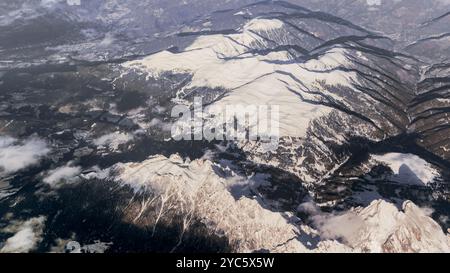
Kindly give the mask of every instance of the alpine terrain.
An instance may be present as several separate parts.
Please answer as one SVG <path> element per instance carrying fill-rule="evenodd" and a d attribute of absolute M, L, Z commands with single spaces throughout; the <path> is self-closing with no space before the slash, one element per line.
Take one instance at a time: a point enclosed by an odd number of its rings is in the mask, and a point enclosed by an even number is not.
<path fill-rule="evenodd" d="M 279 252 L 283 253 L 318 252 L 450 252 L 450 0 L 300 0 L 278 1 L 238 0 L 2 0 L 0 8 L 0 252 L 84 252 L 88 253 L 167 252 Z M 260 138 L 201 138 L 177 139 L 173 127 L 183 119 L 172 111 L 178 107 L 193 110 L 195 119 L 209 128 L 223 128 L 227 120 L 217 110 L 231 105 L 277 107 L 276 144 Z M 210 116 L 194 110 L 199 106 Z"/>

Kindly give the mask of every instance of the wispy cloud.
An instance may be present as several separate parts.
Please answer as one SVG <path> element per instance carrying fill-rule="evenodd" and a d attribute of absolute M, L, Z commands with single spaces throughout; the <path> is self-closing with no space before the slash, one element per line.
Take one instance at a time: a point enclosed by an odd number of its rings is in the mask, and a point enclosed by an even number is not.
<path fill-rule="evenodd" d="M 50 152 L 50 149 L 45 141 L 41 139 L 33 137 L 22 141 L 16 139 L 11 137 L 5 136 L 0 136 L 0 176 L 5 175 L 11 174 L 28 167 L 38 164 L 40 160 Z"/>
<path fill-rule="evenodd" d="M 353 211 L 348 211 L 340 213 L 337 212 L 333 213 L 325 213 L 320 210 L 314 202 L 308 202 L 299 206 L 298 210 L 307 214 L 310 215 L 310 220 L 312 220 L 315 227 L 319 232 L 322 239 L 341 240 L 347 243 L 352 242 L 356 240 L 360 230 L 365 227 L 364 219 Z"/>
<path fill-rule="evenodd" d="M 96 146 L 103 147 L 107 147 L 109 150 L 114 151 L 118 150 L 120 145 L 124 145 L 124 144 L 128 143 L 134 139 L 133 135 L 129 133 L 119 132 L 114 132 L 100 137 L 94 140 L 93 142 Z"/>
<path fill-rule="evenodd" d="M 43 181 L 51 187 L 54 188 L 58 188 L 62 183 L 67 182 L 71 182 L 75 180 L 80 173 L 81 172 L 81 168 L 77 166 L 72 166 L 72 162 L 70 162 L 64 166 L 55 169 L 48 172 L 46 176 L 44 177 Z"/>
<path fill-rule="evenodd" d="M 13 236 L 7 239 L 4 245 L 0 250 L 0 253 L 26 253 L 34 250 L 37 246 L 42 240 L 43 230 L 45 226 L 46 217 L 40 216 L 41 217 L 32 218 L 24 222 L 15 221 L 1 231 L 7 233 L 15 233 Z"/>

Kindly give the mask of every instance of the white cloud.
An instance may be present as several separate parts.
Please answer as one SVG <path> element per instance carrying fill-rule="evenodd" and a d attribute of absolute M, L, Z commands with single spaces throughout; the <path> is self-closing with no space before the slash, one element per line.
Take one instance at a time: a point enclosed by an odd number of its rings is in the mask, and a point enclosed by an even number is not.
<path fill-rule="evenodd" d="M 110 150 L 114 151 L 118 150 L 119 146 L 127 143 L 133 140 L 135 138 L 132 134 L 120 132 L 114 132 L 100 137 L 94 140 L 93 143 L 97 146 L 103 147 L 107 147 Z"/>
<path fill-rule="evenodd" d="M 65 0 L 41 0 L 41 6 L 48 8 L 50 8 L 59 3 Z"/>
<path fill-rule="evenodd" d="M 325 214 L 317 215 L 312 217 L 316 227 L 319 231 L 321 235 L 322 239 L 340 239 L 347 243 L 352 242 L 358 239 L 359 233 L 360 230 L 365 227 L 364 221 L 360 216 L 353 212 L 349 211 L 341 214 Z"/>
<path fill-rule="evenodd" d="M 36 138 L 30 138 L 26 140 L 20 141 L 14 138 L 6 136 L 0 136 L 0 175 L 6 175 L 14 173 L 20 170 L 28 167 L 34 165 L 38 164 L 41 159 L 50 152 L 46 142 L 40 139 Z"/>
<path fill-rule="evenodd" d="M 0 253 L 26 253 L 34 250 L 37 246 L 42 240 L 44 225 L 46 218 L 43 216 L 39 216 L 41 217 L 32 218 L 24 222 L 14 222 L 9 226 L 2 230 L 2 232 L 14 232 L 15 234 L 11 237 L 7 239 L 4 245 L 0 250 Z"/>
<path fill-rule="evenodd" d="M 115 38 L 113 34 L 109 33 L 107 33 L 104 37 L 102 41 L 101 41 L 99 45 L 105 47 L 107 47 L 113 44 L 115 40 Z"/>
<path fill-rule="evenodd" d="M 378 6 L 382 4 L 382 0 L 367 0 L 367 4 L 370 6 Z"/>
<path fill-rule="evenodd" d="M 347 243 L 355 240 L 359 230 L 364 227 L 364 220 L 358 215 L 354 212 L 350 211 L 339 213 L 323 213 L 320 209 L 314 202 L 310 201 L 302 204 L 299 206 L 298 211 L 303 212 L 309 215 L 314 224 L 315 228 L 319 231 L 322 239 L 340 239 Z"/>
<path fill-rule="evenodd" d="M 42 180 L 53 188 L 57 188 L 58 187 L 64 182 L 70 182 L 74 180 L 80 174 L 81 170 L 81 168 L 77 166 L 71 166 L 72 162 L 70 162 L 64 166 L 55 169 L 48 172 L 47 176 Z"/>
<path fill-rule="evenodd" d="M 80 6 L 81 4 L 81 0 L 67 0 L 67 4 L 71 6 Z"/>

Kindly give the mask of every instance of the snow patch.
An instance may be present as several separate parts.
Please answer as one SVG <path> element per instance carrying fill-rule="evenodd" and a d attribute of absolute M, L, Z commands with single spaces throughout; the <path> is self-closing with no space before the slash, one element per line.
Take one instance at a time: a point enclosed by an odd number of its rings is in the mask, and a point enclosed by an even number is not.
<path fill-rule="evenodd" d="M 346 50 L 342 48 L 334 48 L 324 53 L 320 58 L 316 59 L 312 59 L 307 62 L 302 66 L 310 70 L 327 70 L 336 68 L 342 66 L 344 67 L 351 64 L 346 55 Z"/>
<path fill-rule="evenodd" d="M 417 156 L 412 154 L 392 153 L 381 155 L 372 155 L 372 159 L 385 164 L 390 167 L 396 176 L 394 179 L 399 182 L 403 183 L 412 184 L 424 184 L 426 185 L 433 182 L 435 178 L 439 175 L 438 171 L 431 166 L 428 162 Z"/>
<path fill-rule="evenodd" d="M 258 31 L 256 32 L 265 31 L 272 31 L 277 29 L 281 29 L 284 25 L 283 22 L 277 19 L 261 19 L 257 18 L 250 21 L 243 27 L 244 30 L 249 31 Z"/>

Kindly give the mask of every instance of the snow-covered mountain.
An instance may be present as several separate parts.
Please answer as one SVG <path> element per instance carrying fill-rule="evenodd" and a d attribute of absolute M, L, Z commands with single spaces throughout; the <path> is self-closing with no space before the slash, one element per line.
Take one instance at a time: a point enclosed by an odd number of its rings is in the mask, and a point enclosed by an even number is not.
<path fill-rule="evenodd" d="M 241 143 L 241 149 L 253 162 L 287 170 L 301 178 L 304 183 L 319 184 L 341 170 L 342 166 L 365 153 L 382 155 L 386 153 L 412 150 L 420 156 L 428 156 L 428 150 L 433 151 L 433 145 L 420 138 L 427 137 L 422 131 L 415 131 L 421 120 L 414 105 L 421 95 L 420 84 L 422 73 L 420 62 L 413 56 L 393 50 L 395 41 L 338 18 L 281 2 L 264 2 L 239 9 L 222 12 L 220 16 L 237 17 L 235 21 L 240 23 L 231 30 L 215 28 L 215 17 L 196 21 L 197 31 L 177 33 L 178 37 L 189 37 L 193 42 L 183 48 L 183 41 L 171 47 L 177 49 L 165 51 L 122 64 L 120 75 L 115 81 L 127 81 L 136 75 L 156 79 L 172 74 L 189 75 L 188 81 L 185 76 L 173 97 L 186 101 L 199 94 L 209 99 L 205 104 L 212 106 L 233 104 L 271 104 L 280 105 L 280 128 L 281 144 L 277 151 L 268 153 L 260 147 L 260 143 Z M 442 102 L 433 98 L 429 102 L 435 109 Z M 446 158 L 445 146 L 439 145 L 442 158 Z M 449 166 L 443 159 L 431 164 Z M 444 107 L 442 113 L 444 117 L 431 124 L 441 121 L 446 123 Z M 444 136 L 443 143 L 449 140 Z M 401 158 L 397 163 L 403 165 Z M 440 117 L 436 113 L 431 117 Z"/>
<path fill-rule="evenodd" d="M 347 212 L 330 214 L 320 212 L 316 204 L 309 202 L 302 203 L 297 211 L 308 213 L 315 229 L 307 225 L 293 213 L 270 210 L 264 207 L 267 203 L 263 196 L 264 188 L 272 184 L 268 178 L 258 176 L 244 177 L 229 171 L 222 166 L 205 159 L 185 161 L 177 155 L 167 158 L 163 156 L 154 156 L 140 163 L 117 164 L 110 169 L 88 174 L 91 178 L 109 172 L 111 177 L 119 183 L 131 188 L 137 194 L 143 195 L 143 199 L 131 200 L 126 209 L 127 221 L 143 227 L 156 227 L 179 217 L 183 219 L 180 240 L 174 247 L 173 252 L 182 243 L 183 233 L 189 231 L 195 223 L 196 219 L 204 224 L 212 235 L 226 236 L 236 252 L 268 251 L 273 252 L 408 252 L 450 252 L 450 236 L 446 235 L 438 224 L 430 218 L 426 209 L 421 209 L 409 201 L 405 202 L 400 210 L 394 205 L 382 200 L 373 201 L 367 208 L 356 208 Z M 250 197 L 247 192 L 252 192 L 256 197 Z M 229 173 L 224 176 L 217 173 Z"/>
<path fill-rule="evenodd" d="M 450 226 L 450 148 L 448 64 L 449 52 L 446 23 L 450 3 L 443 1 L 311 1 L 307 0 L 283 1 L 156 1 L 59 1 L 5 1 L 0 4 L 0 194 L 0 251 L 87 251 L 136 252 L 140 251 L 287 252 L 450 252 L 450 242 L 446 231 Z M 232 105 L 279 105 L 279 146 L 270 150 L 263 141 L 175 141 L 171 139 L 171 127 L 178 119 L 171 116 L 171 109 L 180 103 L 191 107 L 195 97 L 202 97 L 205 110 Z M 24 233 L 30 235 L 25 243 L 19 240 Z"/>

